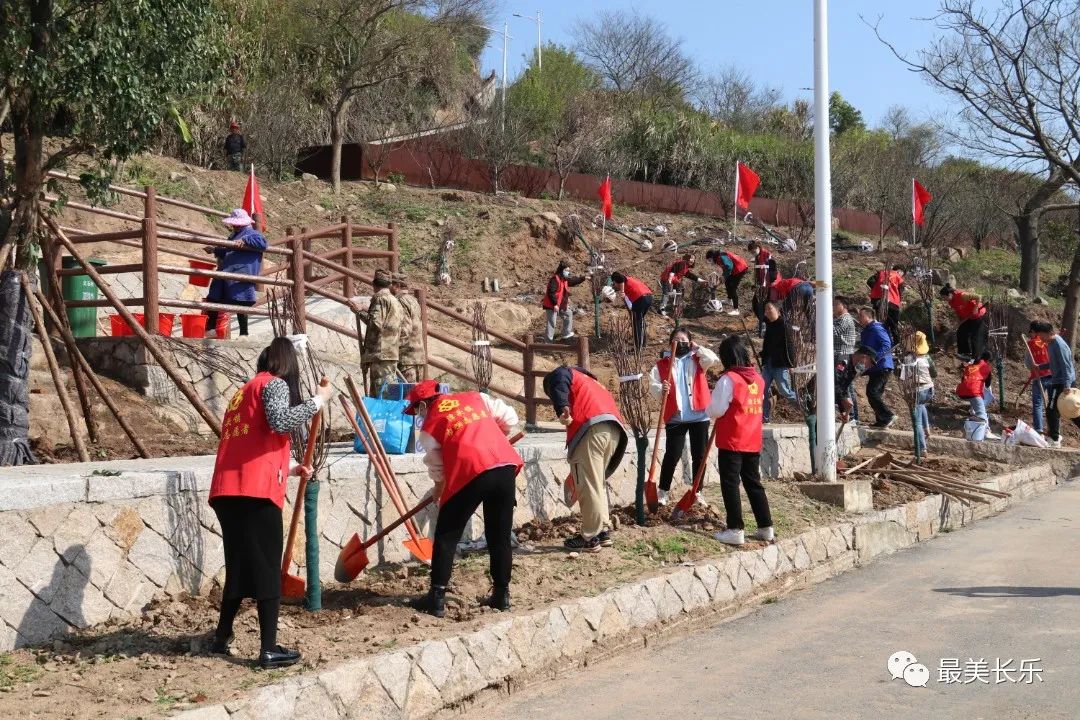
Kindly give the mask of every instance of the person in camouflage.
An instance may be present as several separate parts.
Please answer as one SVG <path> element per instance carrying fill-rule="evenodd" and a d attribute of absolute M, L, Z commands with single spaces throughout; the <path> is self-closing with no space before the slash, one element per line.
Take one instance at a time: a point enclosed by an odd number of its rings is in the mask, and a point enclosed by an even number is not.
<path fill-rule="evenodd" d="M 377 395 L 383 383 L 393 382 L 397 376 L 400 341 L 405 314 L 401 304 L 391 291 L 392 277 L 389 271 L 380 269 L 375 272 L 373 285 L 376 291 L 371 299 L 366 320 L 367 327 L 365 333 L 362 355 L 362 362 L 369 379 L 369 393 L 373 396 Z"/>
<path fill-rule="evenodd" d="M 404 273 L 398 273 L 393 276 L 392 293 L 400 302 L 404 312 L 400 341 L 399 360 L 400 372 L 407 382 L 417 383 L 426 378 L 426 352 L 420 304 L 417 298 L 407 287 L 407 279 Z"/>

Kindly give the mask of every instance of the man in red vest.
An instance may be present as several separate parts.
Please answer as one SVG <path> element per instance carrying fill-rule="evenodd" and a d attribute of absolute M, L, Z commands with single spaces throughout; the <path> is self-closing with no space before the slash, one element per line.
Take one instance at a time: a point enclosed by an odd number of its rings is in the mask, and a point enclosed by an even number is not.
<path fill-rule="evenodd" d="M 1032 321 L 1029 327 L 1030 337 L 1026 340 L 1030 356 L 1025 356 L 1025 363 L 1031 372 L 1030 382 L 1032 386 L 1032 427 L 1038 432 L 1042 433 L 1045 428 L 1044 413 L 1046 396 L 1048 397 L 1052 386 L 1048 344 L 1036 334 L 1041 326 L 1038 321 Z"/>
<path fill-rule="evenodd" d="M 749 349 L 739 335 L 730 335 L 720 343 L 718 356 L 725 369 L 714 389 L 706 413 L 716 421 L 716 441 L 722 494 L 725 507 L 727 529 L 715 535 L 718 541 L 733 545 L 745 544 L 745 534 L 739 486 L 744 487 L 757 524 L 753 539 L 773 541 L 775 537 L 768 500 L 760 478 L 760 454 L 763 443 L 764 380 L 752 365 Z"/>
<path fill-rule="evenodd" d="M 646 335 L 646 316 L 652 304 L 653 298 L 652 292 L 645 283 L 634 277 L 616 271 L 611 274 L 612 285 L 615 292 L 621 293 L 631 316 L 635 342 L 635 346 L 639 349 L 644 346 Z"/>
<path fill-rule="evenodd" d="M 738 289 L 743 279 L 748 274 L 749 264 L 737 254 L 721 250 L 708 250 L 706 254 L 706 259 L 711 260 L 722 270 L 727 296 L 733 308 L 726 314 L 730 316 L 739 316 L 739 306 Z"/>
<path fill-rule="evenodd" d="M 582 368 L 563 365 L 548 373 L 543 380 L 544 391 L 551 400 L 558 419 L 567 429 L 566 440 L 569 463 L 581 509 L 581 533 L 565 541 L 567 549 L 588 552 L 599 552 L 601 548 L 612 544 L 609 531 L 611 525 L 604 481 L 617 469 L 623 458 L 628 439 L 615 399 L 590 372 Z"/>
<path fill-rule="evenodd" d="M 755 275 L 754 295 L 752 301 L 752 308 L 758 320 L 758 328 L 759 338 L 764 335 L 765 328 L 764 305 L 770 298 L 770 287 L 781 277 L 775 260 L 769 251 L 758 241 L 754 240 L 749 243 L 747 247 L 754 259 Z"/>
<path fill-rule="evenodd" d="M 865 283 L 870 289 L 871 304 L 878 310 L 878 317 L 886 328 L 895 346 L 898 342 L 898 327 L 900 315 L 900 308 L 904 293 L 905 269 L 902 265 L 897 264 L 890 270 L 883 269 L 872 275 Z"/>
<path fill-rule="evenodd" d="M 660 281 L 662 293 L 662 299 L 658 310 L 659 314 L 666 317 L 668 302 L 673 300 L 675 294 L 679 289 L 684 278 L 689 278 L 693 281 L 704 283 L 704 279 L 695 274 L 692 270 L 695 264 L 695 257 L 690 253 L 686 253 L 679 259 L 665 267 L 661 274 Z"/>
<path fill-rule="evenodd" d="M 414 414 L 423 419 L 418 441 L 424 452 L 424 462 L 435 485 L 433 492 L 440 506 L 433 539 L 434 547 L 431 568 L 431 585 L 429 593 L 411 602 L 412 607 L 439 617 L 444 617 L 446 589 L 450 579 L 455 552 L 466 525 L 482 503 L 493 588 L 492 596 L 483 604 L 504 611 L 510 607 L 509 588 L 512 564 L 511 536 L 516 495 L 515 479 L 524 462 L 507 439 L 519 419 L 513 408 L 496 398 L 475 392 L 440 394 L 438 382 L 427 379 L 415 386 L 409 394 L 405 414 Z"/>
<path fill-rule="evenodd" d="M 981 356 L 985 348 L 988 333 L 986 322 L 987 309 L 977 294 L 955 289 L 946 283 L 939 291 L 939 296 L 949 304 L 960 321 L 957 331 L 956 341 L 958 354 L 969 360 L 973 360 Z"/>
<path fill-rule="evenodd" d="M 542 303 L 546 314 L 546 330 L 545 337 L 550 342 L 554 340 L 556 329 L 556 322 L 558 317 L 562 317 L 562 328 L 561 339 L 566 340 L 574 337 L 572 308 L 569 301 L 569 288 L 578 286 L 588 278 L 588 274 L 580 276 L 572 276 L 567 261 L 561 261 L 549 280 Z"/>

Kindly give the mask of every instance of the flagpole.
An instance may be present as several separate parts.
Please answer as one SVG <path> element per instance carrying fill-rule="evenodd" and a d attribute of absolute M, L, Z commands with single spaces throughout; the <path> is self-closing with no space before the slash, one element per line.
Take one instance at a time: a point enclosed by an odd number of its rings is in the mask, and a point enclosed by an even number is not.
<path fill-rule="evenodd" d="M 816 357 L 817 438 L 816 451 L 817 467 L 825 482 L 835 482 L 837 454 L 835 430 L 834 380 L 832 318 L 832 256 L 831 233 L 832 206 L 830 160 L 830 130 L 827 122 L 814 122 L 815 169 L 816 301 L 815 325 Z M 814 97 L 816 118 L 828 118 L 828 35 L 827 0 L 814 0 Z"/>
<path fill-rule="evenodd" d="M 911 196 L 912 200 L 912 243 L 913 249 L 916 244 L 916 235 L 915 204 L 916 199 L 915 188 L 915 179 L 913 176 L 912 180 L 912 184 L 911 188 L 912 192 Z"/>
<path fill-rule="evenodd" d="M 731 237 L 732 242 L 736 242 L 736 230 L 738 218 L 738 212 L 739 208 L 738 204 L 739 190 L 739 174 L 738 170 L 739 162 L 737 159 L 735 170 L 734 193 L 733 213 Z"/>

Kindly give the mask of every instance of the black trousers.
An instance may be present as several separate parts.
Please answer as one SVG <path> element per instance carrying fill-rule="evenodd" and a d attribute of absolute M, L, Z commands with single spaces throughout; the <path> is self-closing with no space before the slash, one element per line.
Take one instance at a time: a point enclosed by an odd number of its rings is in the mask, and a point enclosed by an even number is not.
<path fill-rule="evenodd" d="M 900 316 L 900 306 L 889 303 L 883 320 L 883 324 L 889 334 L 894 346 L 897 344 L 899 338 L 898 331 Z"/>
<path fill-rule="evenodd" d="M 207 332 L 216 338 L 216 328 L 219 315 L 219 311 L 207 311 Z M 247 314 L 241 313 L 237 313 L 237 317 L 239 328 L 239 336 L 248 336 L 248 318 Z M 236 301 L 222 300 L 221 304 L 233 305 L 241 307 L 250 307 L 254 305 L 256 301 Z"/>
<path fill-rule="evenodd" d="M 893 418 L 894 414 L 884 402 L 883 394 L 891 371 L 885 370 L 869 374 L 866 391 L 868 401 L 874 411 L 876 425 L 884 425 Z"/>
<path fill-rule="evenodd" d="M 1061 416 L 1057 406 L 1058 399 L 1068 387 L 1064 385 L 1052 385 L 1048 393 L 1047 405 L 1045 410 L 1046 414 L 1048 437 L 1053 440 L 1060 439 L 1060 426 Z M 1075 418 L 1071 421 L 1078 427 L 1080 427 L 1080 418 Z"/>
<path fill-rule="evenodd" d="M 760 479 L 760 453 L 742 452 L 718 449 L 718 467 L 721 483 L 721 490 L 726 512 L 726 524 L 729 529 L 743 530 L 745 526 L 743 520 L 740 491 L 740 483 L 744 487 L 758 527 L 763 528 L 772 526 L 771 514 L 766 494 Z"/>
<path fill-rule="evenodd" d="M 727 296 L 732 304 L 733 309 L 738 310 L 739 306 L 738 290 L 740 284 L 748 272 L 744 271 L 742 273 L 730 275 L 725 279 L 725 288 Z"/>
<path fill-rule="evenodd" d="M 496 587 L 508 586 L 511 578 L 512 556 L 510 535 L 513 523 L 513 511 L 516 503 L 515 470 L 514 466 L 502 466 L 483 472 L 454 495 L 440 508 L 434 533 L 430 583 L 435 586 L 446 586 L 450 579 L 455 552 L 466 525 L 473 514 L 482 504 L 492 581 Z"/>
<path fill-rule="evenodd" d="M 635 346 L 639 349 L 643 347 L 645 343 L 646 333 L 646 318 L 653 301 L 653 297 L 650 293 L 639 298 L 632 305 L 630 309 L 634 334 Z"/>
<path fill-rule="evenodd" d="M 692 463 L 692 473 L 695 478 L 704 459 L 709 431 L 709 421 L 667 424 L 665 430 L 666 442 L 659 483 L 659 488 L 665 491 L 670 490 L 676 467 L 681 458 L 685 444 L 686 438 L 689 434 Z"/>
<path fill-rule="evenodd" d="M 977 360 L 985 350 L 988 330 L 987 325 L 987 318 L 984 314 L 983 318 L 965 320 L 958 325 L 956 341 L 958 354 Z"/>
<path fill-rule="evenodd" d="M 765 322 L 764 309 L 767 299 L 767 293 L 761 288 L 756 288 L 752 300 L 752 309 L 758 321 L 758 334 L 759 338 L 764 337 Z"/>

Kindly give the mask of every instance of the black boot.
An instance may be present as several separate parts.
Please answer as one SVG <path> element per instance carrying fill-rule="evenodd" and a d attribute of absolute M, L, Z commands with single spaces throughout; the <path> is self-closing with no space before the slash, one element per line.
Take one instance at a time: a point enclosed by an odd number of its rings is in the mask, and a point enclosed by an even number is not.
<path fill-rule="evenodd" d="M 508 586 L 499 586 L 494 586 L 490 597 L 481 604 L 485 606 L 501 611 L 505 611 L 510 609 L 510 594 Z"/>
<path fill-rule="evenodd" d="M 409 604 L 413 609 L 427 613 L 439 618 L 445 617 L 445 602 L 446 586 L 433 585 L 427 594 L 411 601 Z"/>

